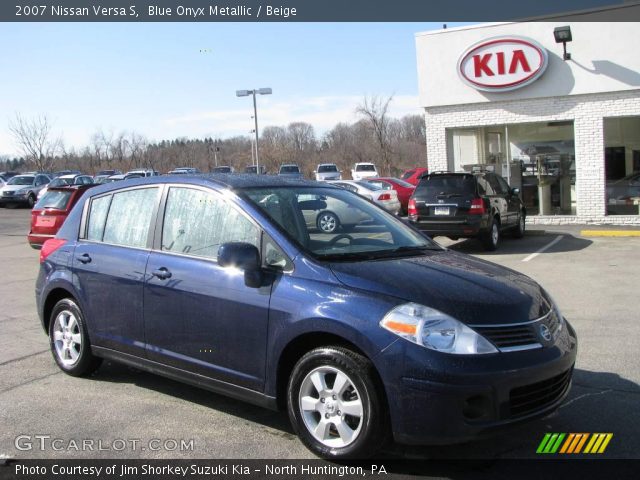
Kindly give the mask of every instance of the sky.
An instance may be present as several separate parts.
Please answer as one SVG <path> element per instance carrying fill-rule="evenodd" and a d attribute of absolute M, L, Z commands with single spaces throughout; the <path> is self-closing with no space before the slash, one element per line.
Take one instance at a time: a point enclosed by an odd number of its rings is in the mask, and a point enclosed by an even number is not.
<path fill-rule="evenodd" d="M 235 90 L 271 87 L 274 94 L 257 97 L 259 129 L 269 125 L 286 125 L 295 121 L 309 122 L 320 135 L 339 122 L 357 121 L 355 109 L 365 96 L 394 97 L 390 107 L 390 115 L 419 114 L 417 77 L 414 35 L 418 32 L 442 28 L 442 23 L 417 23 L 200 23 L 76 23 L 2 24 L 0 31 L 0 55 L 3 67 L 0 76 L 0 155 L 20 153 L 7 127 L 16 114 L 29 118 L 44 114 L 53 122 L 55 134 L 61 135 L 67 147 L 81 148 L 90 143 L 92 134 L 101 129 L 107 132 L 135 131 L 151 141 L 178 138 L 226 137 L 248 134 L 253 127 L 252 97 L 236 98 Z"/>

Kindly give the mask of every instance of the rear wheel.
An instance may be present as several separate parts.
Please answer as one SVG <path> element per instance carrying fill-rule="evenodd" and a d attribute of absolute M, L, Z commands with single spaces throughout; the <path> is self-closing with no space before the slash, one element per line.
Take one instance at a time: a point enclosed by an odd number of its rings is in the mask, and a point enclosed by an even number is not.
<path fill-rule="evenodd" d="M 318 215 L 316 222 L 317 228 L 324 233 L 334 233 L 338 228 L 340 224 L 338 217 L 334 213 L 330 212 L 323 212 Z"/>
<path fill-rule="evenodd" d="M 526 217 L 524 211 L 521 210 L 520 215 L 519 213 L 518 221 L 516 226 L 513 230 L 513 234 L 514 238 L 521 238 L 524 236 L 526 227 Z"/>
<path fill-rule="evenodd" d="M 484 246 L 485 250 L 490 251 L 495 251 L 499 245 L 500 239 L 500 224 L 499 220 L 495 217 L 493 217 L 489 226 L 487 232 L 482 235 L 481 239 Z"/>
<path fill-rule="evenodd" d="M 71 299 L 66 298 L 59 301 L 54 307 L 51 314 L 49 325 L 49 333 L 50 347 L 55 360 L 61 370 L 72 376 L 84 376 L 90 374 L 98 368 L 101 362 L 100 358 L 95 357 L 92 353 L 83 315 L 78 305 Z"/>
<path fill-rule="evenodd" d="M 334 459 L 361 458 L 372 456 L 383 446 L 388 431 L 388 423 L 385 412 L 381 387 L 377 385 L 374 368 L 368 359 L 352 351 L 339 347 L 328 346 L 315 349 L 304 355 L 294 367 L 288 386 L 288 411 L 291 422 L 303 443 L 313 452 L 322 457 Z"/>

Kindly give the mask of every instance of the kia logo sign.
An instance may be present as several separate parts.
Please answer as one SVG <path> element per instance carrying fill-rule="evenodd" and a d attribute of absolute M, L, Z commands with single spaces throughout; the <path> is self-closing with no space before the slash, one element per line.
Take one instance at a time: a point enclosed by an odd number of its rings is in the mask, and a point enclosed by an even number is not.
<path fill-rule="evenodd" d="M 458 62 L 458 72 L 462 80 L 470 86 L 478 90 L 496 92 L 513 90 L 526 86 L 540 77 L 544 72 L 547 66 L 548 60 L 546 49 L 533 40 L 522 37 L 509 36 L 494 38 L 477 43 L 464 52 Z"/>

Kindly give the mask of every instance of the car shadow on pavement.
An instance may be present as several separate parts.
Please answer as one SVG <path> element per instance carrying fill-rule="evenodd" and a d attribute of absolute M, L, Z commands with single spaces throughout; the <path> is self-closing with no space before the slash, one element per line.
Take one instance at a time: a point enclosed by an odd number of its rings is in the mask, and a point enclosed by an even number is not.
<path fill-rule="evenodd" d="M 89 378 L 96 381 L 105 382 L 128 383 L 143 388 L 153 390 L 164 395 L 168 395 L 231 415 L 236 417 L 263 425 L 280 431 L 284 437 L 290 436 L 295 438 L 296 436 L 292 429 L 286 412 L 278 412 L 257 406 L 200 388 L 176 381 L 121 364 L 108 361 L 104 361 L 99 370 Z"/>
<path fill-rule="evenodd" d="M 497 250 L 492 252 L 484 250 L 482 243 L 476 239 L 462 239 L 458 241 L 453 241 L 443 237 L 435 237 L 434 240 L 441 245 L 458 252 L 469 254 L 492 256 L 507 255 L 527 255 L 532 254 L 549 244 L 561 236 L 562 238 L 552 245 L 545 253 L 555 253 L 579 251 L 588 248 L 593 242 L 587 239 L 576 237 L 574 235 L 566 233 L 547 232 L 542 234 L 526 234 L 524 238 L 520 239 L 505 237 L 501 240 Z"/>
<path fill-rule="evenodd" d="M 510 428 L 501 433 L 470 442 L 454 445 L 425 447 L 393 445 L 385 452 L 389 459 L 399 458 L 417 460 L 472 460 L 489 461 L 519 459 L 538 459 L 543 458 L 536 451 L 545 434 L 551 433 L 613 433 L 613 437 L 604 454 L 595 456 L 587 454 L 561 455 L 544 455 L 544 459 L 555 458 L 626 458 L 639 459 L 640 439 L 637 435 L 637 425 L 640 425 L 640 411 L 637 407 L 640 397 L 640 385 L 612 373 L 575 369 L 572 386 L 568 396 L 556 411 L 543 418 Z M 424 471 L 423 474 L 438 474 Z"/>
<path fill-rule="evenodd" d="M 640 411 L 637 407 L 640 396 L 640 385 L 612 373 L 575 369 L 570 393 L 561 406 L 554 412 L 547 416 L 474 441 L 455 445 L 435 446 L 414 446 L 391 444 L 375 457 L 390 462 L 396 473 L 408 473 L 423 461 L 436 461 L 467 460 L 488 461 L 520 459 L 539 459 L 536 449 L 546 433 L 613 433 L 613 438 L 602 458 L 639 458 L 640 442 L 636 429 L 640 422 Z M 277 430 L 286 438 L 295 438 L 286 413 L 276 412 L 126 366 L 106 361 L 91 379 L 102 382 L 129 383 L 206 407 Z M 404 470 L 399 460 L 411 460 Z M 581 454 L 574 457 L 584 457 L 589 455 Z M 421 474 L 431 474 L 427 470 Z"/>

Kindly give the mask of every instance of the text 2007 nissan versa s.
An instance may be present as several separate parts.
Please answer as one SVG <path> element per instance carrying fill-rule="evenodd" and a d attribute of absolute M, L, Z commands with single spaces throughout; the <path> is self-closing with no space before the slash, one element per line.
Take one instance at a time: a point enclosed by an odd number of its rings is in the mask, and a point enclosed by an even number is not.
<path fill-rule="evenodd" d="M 105 357 L 270 408 L 286 408 L 294 427 L 304 444 L 318 455 L 333 458 L 369 457 L 389 439 L 408 444 L 454 443 L 473 438 L 511 424 L 548 414 L 560 404 L 569 390 L 577 349 L 576 334 L 549 295 L 534 281 L 514 271 L 443 248 L 393 216 L 351 192 L 324 184 L 269 176 L 219 175 L 147 178 L 109 184 L 90 189 L 78 203 L 55 238 L 44 243 L 36 289 L 38 310 L 58 366 L 74 377 L 91 373 Z M 340 227 L 329 234 L 305 219 L 305 212 L 322 212 L 331 208 Z M 339 217 L 356 211 L 361 222 L 343 227 Z"/>

